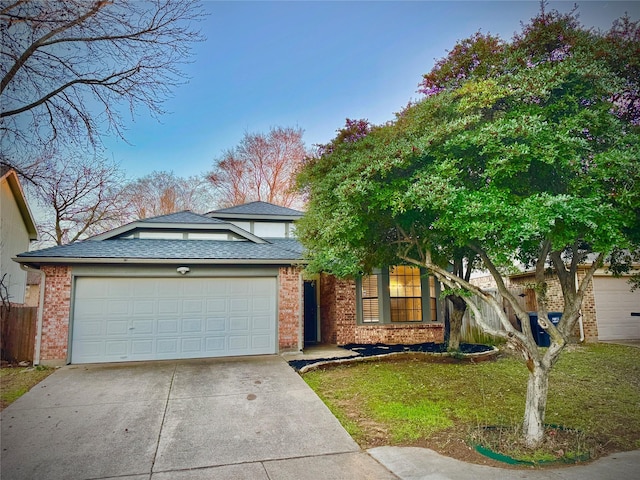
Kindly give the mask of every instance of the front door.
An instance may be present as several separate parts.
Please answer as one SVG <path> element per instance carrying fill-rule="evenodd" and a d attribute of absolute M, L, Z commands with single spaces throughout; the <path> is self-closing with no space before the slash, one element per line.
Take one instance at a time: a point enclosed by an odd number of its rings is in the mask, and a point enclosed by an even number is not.
<path fill-rule="evenodd" d="M 304 281 L 304 345 L 315 344 L 319 342 L 317 311 L 316 288 L 316 281 Z"/>

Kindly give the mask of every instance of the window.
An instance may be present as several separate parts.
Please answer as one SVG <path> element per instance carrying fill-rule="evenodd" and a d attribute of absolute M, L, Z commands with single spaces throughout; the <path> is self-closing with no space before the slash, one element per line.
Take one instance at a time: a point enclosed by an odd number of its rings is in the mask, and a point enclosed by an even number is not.
<path fill-rule="evenodd" d="M 374 274 L 362 278 L 361 283 L 362 315 L 362 322 L 367 323 L 379 322 L 379 308 L 378 285 L 378 274 Z"/>
<path fill-rule="evenodd" d="M 406 266 L 395 266 L 390 269 L 389 276 L 390 310 L 392 322 L 418 322 L 422 321 L 422 297 L 420 275 L 420 271 L 418 268 Z"/>
<path fill-rule="evenodd" d="M 437 321 L 437 284 L 432 276 L 426 275 L 426 271 L 412 266 L 395 266 L 375 271 L 371 274 L 357 280 L 357 314 L 358 322 L 362 324 L 381 323 L 399 323 Z"/>

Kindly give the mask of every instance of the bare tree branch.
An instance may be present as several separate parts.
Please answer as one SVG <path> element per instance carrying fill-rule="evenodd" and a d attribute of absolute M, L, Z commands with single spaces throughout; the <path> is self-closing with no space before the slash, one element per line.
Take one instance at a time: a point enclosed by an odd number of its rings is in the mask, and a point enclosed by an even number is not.
<path fill-rule="evenodd" d="M 49 151 L 61 152 L 65 149 L 75 151 L 86 149 L 93 155 L 101 148 L 101 135 L 113 132 L 124 139 L 121 113 L 123 106 L 132 113 L 143 105 L 154 117 L 163 113 L 162 104 L 174 88 L 184 82 L 185 77 L 179 67 L 189 60 L 191 43 L 203 39 L 193 26 L 205 16 L 198 0 L 141 0 L 133 2 L 126 0 L 46 0 L 0 2 L 0 138 L 3 161 L 28 174 L 31 159 L 41 157 Z"/>

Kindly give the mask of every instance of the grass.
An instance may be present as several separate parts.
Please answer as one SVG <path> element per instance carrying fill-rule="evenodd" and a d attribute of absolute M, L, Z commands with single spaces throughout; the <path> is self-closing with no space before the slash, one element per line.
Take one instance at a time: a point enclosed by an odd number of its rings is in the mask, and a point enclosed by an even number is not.
<path fill-rule="evenodd" d="M 451 456 L 468 460 L 468 442 L 483 426 L 502 425 L 516 428 L 522 422 L 528 372 L 519 358 L 503 354 L 496 361 L 476 363 L 440 363 L 432 361 L 426 356 L 411 356 L 372 362 L 365 362 L 310 372 L 304 375 L 305 381 L 315 390 L 363 449 L 379 445 L 424 445 Z M 640 448 L 640 348 L 606 344 L 570 346 L 562 355 L 551 376 L 546 418 L 547 423 L 565 426 L 580 433 L 579 442 L 592 441 L 595 446 L 592 456 Z M 568 449 L 564 448 L 553 451 L 536 452 L 537 458 L 546 458 Z"/>
<path fill-rule="evenodd" d="M 0 410 L 2 410 L 26 393 L 34 386 L 56 370 L 42 366 L 36 367 L 10 367 L 0 368 Z"/>

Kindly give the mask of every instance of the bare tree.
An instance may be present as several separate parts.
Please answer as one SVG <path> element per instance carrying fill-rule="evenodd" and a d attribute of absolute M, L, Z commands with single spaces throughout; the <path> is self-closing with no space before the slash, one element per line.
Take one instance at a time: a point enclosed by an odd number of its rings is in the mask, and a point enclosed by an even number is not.
<path fill-rule="evenodd" d="M 197 0 L 152 0 L 131 2 L 127 0 L 14 0 L 0 2 L 0 128 L 1 162 L 29 176 L 29 169 L 40 165 L 32 162 L 48 151 L 95 149 L 100 146 L 100 135 L 112 132 L 123 137 L 122 118 L 117 108 L 124 104 L 132 114 L 137 107 L 146 106 L 153 115 L 161 115 L 163 102 L 174 87 L 185 80 L 178 67 L 188 59 L 191 42 L 202 39 L 193 24 L 204 16 Z"/>
<path fill-rule="evenodd" d="M 179 211 L 186 210 L 202 213 L 212 209 L 213 197 L 209 183 L 200 176 L 185 178 L 176 176 L 173 172 L 156 171 L 129 184 L 125 188 L 125 197 L 129 206 L 131 216 L 135 219 L 167 214 Z"/>
<path fill-rule="evenodd" d="M 278 127 L 270 129 L 269 134 L 245 133 L 238 146 L 225 152 L 222 157 L 215 162 L 213 171 L 209 173 L 208 178 L 219 193 L 219 202 L 222 207 L 237 205 L 250 201 L 264 201 L 287 207 L 301 206 L 301 198 L 294 188 L 295 176 L 307 153 L 303 140 L 303 129 Z"/>
<path fill-rule="evenodd" d="M 123 175 L 115 164 L 102 161 L 63 160 L 51 167 L 49 176 L 30 187 L 40 204 L 39 210 L 46 219 L 39 223 L 39 229 L 44 243 L 66 244 L 106 230 L 122 223 L 127 217 L 127 206 L 121 193 Z"/>

